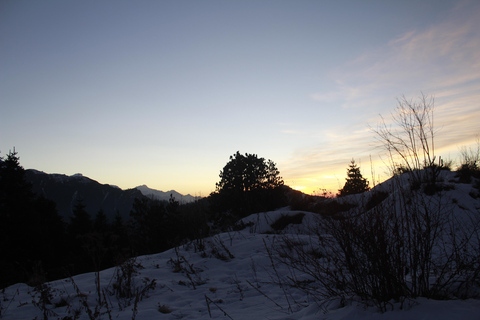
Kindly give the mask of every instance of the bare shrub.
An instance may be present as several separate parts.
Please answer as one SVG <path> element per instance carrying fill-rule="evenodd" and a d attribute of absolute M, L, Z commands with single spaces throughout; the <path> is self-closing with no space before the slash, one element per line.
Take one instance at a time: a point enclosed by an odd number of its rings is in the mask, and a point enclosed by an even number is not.
<path fill-rule="evenodd" d="M 407 188 L 408 196 L 400 194 L 401 198 L 393 195 L 368 211 L 361 212 L 355 210 L 336 217 L 319 218 L 317 236 L 307 241 L 299 241 L 291 236 L 285 236 L 282 245 L 276 246 L 278 259 L 292 270 L 290 285 L 301 288 L 322 304 L 339 299 L 343 304 L 348 300 L 356 300 L 376 307 L 385 312 L 393 300 L 401 302 L 421 296 L 438 299 L 474 297 L 476 288 L 480 285 L 480 253 L 478 252 L 480 219 L 477 212 L 466 212 L 461 218 L 454 214 L 448 200 L 438 196 L 430 197 L 420 192 L 412 192 Z"/>
<path fill-rule="evenodd" d="M 189 282 L 188 284 L 183 281 L 180 281 L 179 284 L 184 285 L 191 285 L 195 291 L 197 286 L 202 285 L 206 283 L 206 281 L 202 279 L 200 273 L 202 270 L 198 268 L 194 267 L 194 265 L 187 260 L 185 256 L 179 254 L 178 248 L 175 248 L 176 257 L 170 259 L 168 263 L 172 266 L 173 272 L 178 273 L 182 273 L 188 278 Z"/>
<path fill-rule="evenodd" d="M 282 245 L 276 246 L 278 259 L 289 267 L 293 275 L 290 279 L 290 285 L 299 287 L 322 304 L 337 300 L 343 303 L 349 300 L 357 300 L 386 311 L 393 301 L 403 302 L 418 297 L 425 297 L 438 299 L 476 297 L 480 284 L 480 215 L 478 210 L 474 212 L 466 210 L 460 215 L 444 191 L 451 188 L 438 178 L 444 165 L 441 159 L 437 160 L 434 151 L 433 100 L 422 96 L 420 103 L 414 103 L 404 98 L 399 101 L 398 113 L 394 118 L 398 129 L 393 129 L 384 122 L 376 132 L 389 153 L 392 173 L 398 173 L 398 168 L 402 168 L 402 175 L 395 175 L 388 183 L 389 187 L 371 196 L 366 204 L 331 215 L 324 214 L 319 220 L 316 235 L 307 242 L 301 242 L 294 238 L 285 236 Z"/>
<path fill-rule="evenodd" d="M 417 103 L 408 99 L 404 96 L 398 100 L 398 105 L 396 109 L 396 113 L 392 115 L 392 124 L 387 123 L 382 116 L 382 123 L 373 130 L 388 153 L 392 175 L 395 173 L 412 172 L 417 183 L 424 182 L 435 184 L 440 170 L 444 165 L 443 161 L 435 156 L 435 136 L 436 132 L 434 126 L 434 98 L 422 94 Z"/>
<path fill-rule="evenodd" d="M 145 277 L 141 279 L 141 284 L 138 283 L 136 277 L 138 274 L 138 270 L 144 268 L 141 264 L 136 262 L 135 257 L 127 260 L 116 268 L 115 274 L 113 280 L 108 289 L 108 291 L 111 295 L 115 295 L 119 303 L 120 308 L 124 308 L 130 305 L 133 299 L 135 301 L 135 305 L 145 297 L 150 290 L 154 290 L 156 286 L 156 280 Z"/>
<path fill-rule="evenodd" d="M 42 313 L 44 320 L 47 320 L 51 316 L 58 316 L 54 311 L 54 306 L 52 302 L 54 295 L 54 291 L 48 283 L 43 283 L 35 286 L 35 287 L 32 293 L 30 293 L 32 296 L 32 304 L 39 309 Z"/>
<path fill-rule="evenodd" d="M 472 177 L 480 178 L 480 139 L 477 137 L 477 144 L 476 149 L 471 149 L 473 148 L 468 149 L 464 146 L 461 150 L 462 159 L 461 164 L 457 170 L 460 182 L 469 183 L 471 182 Z"/>

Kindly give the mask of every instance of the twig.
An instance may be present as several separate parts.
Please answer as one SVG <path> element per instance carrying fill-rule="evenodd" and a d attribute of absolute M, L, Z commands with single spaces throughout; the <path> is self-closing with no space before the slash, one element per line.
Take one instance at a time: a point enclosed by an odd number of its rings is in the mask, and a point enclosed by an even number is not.
<path fill-rule="evenodd" d="M 273 256 L 266 243 L 265 239 L 262 239 L 266 250 L 268 254 L 272 267 L 278 280 L 278 283 L 284 294 L 284 296 L 288 304 L 288 311 L 291 312 L 293 310 L 286 291 L 284 287 L 283 283 L 275 265 L 273 258 Z"/>
<path fill-rule="evenodd" d="M 274 304 L 282 309 L 284 308 L 275 301 L 269 297 L 263 292 L 258 288 L 252 284 L 249 280 L 246 280 L 246 281 L 250 286 L 256 290 L 261 294 L 274 303 Z"/>
<path fill-rule="evenodd" d="M 210 303 L 213 303 L 218 309 L 224 313 L 224 315 L 228 317 L 229 319 L 234 320 L 231 316 L 216 303 L 205 294 L 205 297 L 209 314 L 210 318 L 212 318 L 210 307 Z"/>

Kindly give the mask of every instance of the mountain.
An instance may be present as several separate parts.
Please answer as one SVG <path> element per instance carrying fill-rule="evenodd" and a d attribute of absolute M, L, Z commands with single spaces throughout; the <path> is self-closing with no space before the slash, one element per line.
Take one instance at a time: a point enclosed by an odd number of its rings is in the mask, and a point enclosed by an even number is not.
<path fill-rule="evenodd" d="M 189 242 L 164 252 L 133 258 L 114 268 L 82 274 L 32 287 L 20 282 L 0 292 L 0 316 L 6 319 L 60 318 L 65 319 L 248 319 L 358 320 L 375 319 L 389 320 L 410 319 L 414 320 L 479 319 L 480 309 L 479 291 L 480 229 L 480 178 L 476 177 L 467 183 L 454 172 L 443 171 L 438 174 L 433 190 L 430 181 L 418 184 L 416 172 L 396 176 L 365 193 L 322 200 L 328 211 L 323 214 L 287 208 L 247 216 L 237 223 L 238 228 Z M 365 283 L 359 290 L 377 290 L 379 282 L 384 280 L 390 290 L 397 288 L 407 295 L 384 301 L 386 308 L 380 310 L 381 305 L 361 298 L 352 288 L 352 283 Z M 428 279 L 427 295 L 435 289 L 439 296 L 411 295 L 419 282 L 411 279 Z M 423 273 L 408 267 L 425 257 L 432 268 Z M 383 277 L 385 270 L 377 266 L 402 271 Z M 336 201 L 354 205 L 345 207 L 328 205 Z M 82 183 L 89 183 L 84 177 L 74 176 Z M 407 259 L 396 260 L 396 254 Z"/>
<path fill-rule="evenodd" d="M 135 198 L 141 198 L 145 196 L 137 189 L 133 189 L 123 190 L 115 186 L 100 183 L 80 174 L 76 174 L 69 176 L 62 174 L 50 174 L 32 169 L 28 169 L 25 174 L 26 180 L 32 184 L 33 192 L 46 198 L 54 201 L 57 205 L 57 209 L 60 215 L 68 222 L 73 212 L 73 209 L 78 200 L 82 200 L 86 210 L 93 218 L 99 210 L 103 210 L 108 219 L 112 222 L 118 211 L 123 220 L 128 220 L 131 209 Z"/>
<path fill-rule="evenodd" d="M 191 242 L 161 253 L 143 256 L 128 260 L 120 267 L 112 268 L 96 273 L 91 272 L 52 282 L 33 288 L 23 283 L 13 285 L 2 291 L 1 315 L 6 319 L 38 319 L 52 315 L 60 319 L 206 319 L 240 319 L 365 320 L 370 319 L 393 320 L 405 319 L 420 320 L 439 320 L 454 319 L 479 320 L 480 299 L 429 299 L 420 297 L 387 301 L 388 309 L 381 313 L 375 305 L 365 305 L 359 297 L 347 295 L 320 301 L 318 295 L 323 285 L 330 285 L 320 277 L 316 278 L 311 276 L 329 269 L 322 269 L 323 264 L 333 263 L 330 255 L 321 255 L 324 249 L 322 240 L 332 240 L 329 236 L 319 236 L 313 227 L 323 218 L 317 214 L 306 211 L 295 211 L 284 208 L 274 211 L 258 213 L 242 219 L 243 230 L 231 231 Z M 337 200 L 364 203 L 377 192 L 388 192 L 382 203 L 395 200 L 397 189 L 392 193 L 390 189 L 399 183 L 406 193 L 413 196 L 419 195 L 428 202 L 422 204 L 439 210 L 437 200 L 448 206 L 448 213 L 455 217 L 478 213 L 480 202 L 477 185 L 456 182 L 453 174 L 447 173 L 443 175 L 445 189 L 433 196 L 425 195 L 421 189 L 411 190 L 408 182 L 409 176 L 405 175 L 395 181 L 391 180 L 364 194 L 348 196 Z M 306 261 L 316 268 L 305 270 L 301 266 Z M 286 220 L 290 221 L 279 231 L 278 222 Z M 478 245 L 471 253 L 478 257 Z M 340 257 L 336 252 L 331 252 L 332 257 Z M 463 229 L 459 228 L 456 232 L 462 235 Z M 455 229 L 448 229 L 446 236 Z M 364 278 L 372 277 L 368 272 Z M 374 245 L 382 246 L 375 240 Z M 311 274 L 303 272 L 311 270 Z"/>
<path fill-rule="evenodd" d="M 135 189 L 139 190 L 143 195 L 149 197 L 153 197 L 154 199 L 167 201 L 169 200 L 171 195 L 181 204 L 183 204 L 196 201 L 197 200 L 201 199 L 201 197 L 195 197 L 189 194 L 185 195 L 183 195 L 179 193 L 174 190 L 172 190 L 165 192 L 158 190 L 149 188 L 149 187 L 145 185 L 140 185 L 142 186 L 137 186 Z"/>
<path fill-rule="evenodd" d="M 70 176 L 62 174 L 48 174 L 44 172 L 32 169 L 26 171 L 26 180 L 32 184 L 33 191 L 38 195 L 42 195 L 46 198 L 55 201 L 60 215 L 68 222 L 73 212 L 74 207 L 77 201 L 81 199 L 86 207 L 85 209 L 93 218 L 99 210 L 103 210 L 108 219 L 112 221 L 118 212 L 124 220 L 128 220 L 131 209 L 135 198 L 141 198 L 145 197 L 157 199 L 163 201 L 168 201 L 171 194 L 181 204 L 193 202 L 201 198 L 189 195 L 183 195 L 174 190 L 165 192 L 149 188 L 145 184 L 132 189 L 123 190 L 116 186 L 107 184 L 102 184 L 79 173 Z"/>

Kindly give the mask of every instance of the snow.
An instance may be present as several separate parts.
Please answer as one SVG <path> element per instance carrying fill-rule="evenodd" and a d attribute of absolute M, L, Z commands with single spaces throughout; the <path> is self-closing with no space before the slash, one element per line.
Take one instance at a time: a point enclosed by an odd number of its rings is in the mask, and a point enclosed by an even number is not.
<path fill-rule="evenodd" d="M 116 268 L 100 271 L 100 285 L 110 303 L 100 309 L 99 319 L 166 319 L 260 319 L 283 320 L 297 319 L 352 320 L 398 320 L 402 319 L 421 320 L 440 320 L 453 319 L 480 320 L 480 300 L 431 300 L 423 298 L 405 301 L 403 305 L 393 302 L 387 312 L 381 313 L 374 307 L 369 307 L 353 302 L 345 306 L 334 302 L 327 305 L 318 305 L 314 300 L 299 289 L 279 285 L 279 280 L 289 277 L 289 270 L 281 265 L 272 266 L 272 259 L 268 250 L 273 242 L 279 240 L 283 235 L 275 234 L 271 224 L 282 216 L 304 215 L 300 224 L 291 224 L 280 232 L 308 238 L 310 228 L 318 217 L 315 213 L 283 209 L 251 215 L 241 220 L 247 227 L 240 231 L 223 233 L 201 241 L 195 241 L 158 254 L 137 257 L 135 262 L 141 265 L 134 279 L 137 288 L 144 288 L 143 278 L 147 282 L 155 279 L 156 285 L 138 304 L 135 312 L 135 300 L 127 301 L 107 293 L 114 285 Z M 75 318 L 75 312 L 79 311 L 79 319 L 90 319 L 86 309 L 94 310 L 98 306 L 94 272 L 48 283 L 52 304 L 46 305 L 50 319 Z M 25 284 L 16 284 L 0 292 L 1 319 L 43 319 L 43 314 L 40 305 L 35 306 L 34 301 L 39 301 L 39 294 Z M 449 196 L 457 202 L 461 210 L 479 210 L 479 201 L 468 195 L 471 190 L 471 184 L 455 184 L 455 188 L 449 191 Z M 160 306 L 170 313 L 159 312 Z M 65 306 L 62 301 L 67 302 L 71 306 Z"/>
<path fill-rule="evenodd" d="M 407 302 L 408 306 L 401 311 L 399 303 L 391 305 L 393 310 L 381 314 L 375 309 L 353 304 L 342 308 L 332 305 L 326 310 L 319 306 L 301 291 L 290 288 L 281 288 L 277 283 L 277 275 L 272 269 L 271 261 L 265 246 L 274 241 L 277 235 L 252 232 L 253 228 L 247 228 L 241 231 L 220 234 L 205 241 L 206 251 L 195 250 L 194 243 L 154 255 L 137 257 L 136 262 L 143 265 L 135 279 L 139 286 L 142 278 L 156 279 L 156 288 L 148 293 L 148 296 L 138 303 L 136 319 L 210 319 L 208 307 L 213 319 L 274 319 L 278 320 L 299 319 L 352 320 L 373 319 L 385 320 L 408 319 L 429 320 L 427 319 L 480 319 L 480 300 L 454 301 L 438 301 L 423 299 Z M 3 295 L 2 308 L 8 307 L 2 313 L 4 319 L 25 319 L 42 318 L 41 310 L 32 304 L 35 294 L 33 289 L 24 284 L 17 284 L 6 289 Z M 53 295 L 52 303 L 58 303 L 62 297 L 77 308 L 81 308 L 80 300 L 70 278 L 49 283 Z M 89 273 L 73 277 L 73 281 L 87 300 L 92 311 L 96 304 L 95 273 Z M 268 215 L 272 219 L 281 215 L 291 215 L 299 212 L 283 210 L 246 217 L 246 221 L 260 221 L 258 230 L 267 231 Z M 114 319 L 131 319 L 134 314 L 133 304 L 121 310 L 115 300 L 115 296 L 108 296 L 111 301 L 111 314 Z M 100 272 L 101 287 L 106 288 L 114 279 L 114 268 Z M 60 318 L 70 315 L 68 308 L 49 306 Z M 184 263 L 181 272 L 175 272 L 172 261 L 180 261 Z M 287 269 L 277 266 L 278 277 L 287 277 Z M 158 311 L 160 305 L 167 306 L 171 313 L 163 314 Z M 80 319 L 88 319 L 87 313 L 83 310 Z M 219 253 L 217 258 L 213 252 L 215 247 Z M 101 318 L 108 319 L 108 314 L 104 314 Z M 207 299 L 216 303 L 210 302 L 208 306 Z"/>

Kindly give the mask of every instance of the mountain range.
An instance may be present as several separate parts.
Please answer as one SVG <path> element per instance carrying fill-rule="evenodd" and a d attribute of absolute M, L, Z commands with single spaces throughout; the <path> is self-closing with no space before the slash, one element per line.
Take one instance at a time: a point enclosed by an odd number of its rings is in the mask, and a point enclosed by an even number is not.
<path fill-rule="evenodd" d="M 80 201 L 85 205 L 85 209 L 93 218 L 101 209 L 111 222 L 118 213 L 124 220 L 128 220 L 135 198 L 143 198 L 145 197 L 157 199 L 163 201 L 168 201 L 171 195 L 182 204 L 194 201 L 201 198 L 188 195 L 183 195 L 174 190 L 165 192 L 149 188 L 145 185 L 140 186 L 131 189 L 123 190 L 116 186 L 107 184 L 102 184 L 81 174 L 75 174 L 70 176 L 63 174 L 50 174 L 40 171 L 32 169 L 28 169 L 25 173 L 26 179 L 32 186 L 33 192 L 38 195 L 54 201 L 57 205 L 57 209 L 60 215 L 67 221 L 69 221 L 74 209 L 75 205 Z"/>
<path fill-rule="evenodd" d="M 174 190 L 167 191 L 165 192 L 158 190 L 149 188 L 149 187 L 145 185 L 140 185 L 142 186 L 137 186 L 135 189 L 139 190 L 142 194 L 148 197 L 152 197 L 155 199 L 168 201 L 172 195 L 174 197 L 177 202 L 178 200 L 180 204 L 183 204 L 196 201 L 197 200 L 201 199 L 201 197 L 195 196 L 189 195 L 191 194 L 183 195 L 178 192 Z"/>

